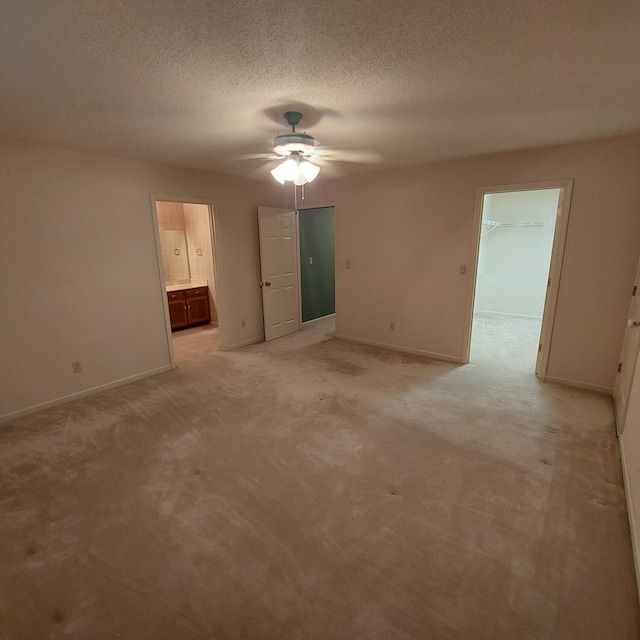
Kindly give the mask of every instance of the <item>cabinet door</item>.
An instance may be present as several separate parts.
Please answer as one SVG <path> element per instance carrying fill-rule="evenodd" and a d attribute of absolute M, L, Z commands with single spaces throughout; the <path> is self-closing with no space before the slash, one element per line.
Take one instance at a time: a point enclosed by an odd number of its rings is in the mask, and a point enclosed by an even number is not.
<path fill-rule="evenodd" d="M 184 291 L 168 293 L 168 305 L 171 325 L 171 329 L 174 330 L 188 326 L 189 322 L 187 314 L 187 308 Z"/>
<path fill-rule="evenodd" d="M 187 310 L 188 320 L 190 325 L 210 322 L 210 314 L 208 294 L 208 287 L 202 287 L 202 288 L 187 290 L 186 295 Z"/>

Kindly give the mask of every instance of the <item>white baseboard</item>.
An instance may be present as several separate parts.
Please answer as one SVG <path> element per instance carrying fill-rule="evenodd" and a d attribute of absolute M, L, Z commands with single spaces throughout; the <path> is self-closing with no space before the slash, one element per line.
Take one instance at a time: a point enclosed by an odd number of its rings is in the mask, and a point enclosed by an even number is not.
<path fill-rule="evenodd" d="M 77 392 L 23 409 L 0 416 L 0 424 L 8 422 L 30 414 L 34 413 L 92 395 L 117 387 L 124 385 L 171 370 L 171 365 L 166 365 L 155 369 L 146 371 L 141 373 Z"/>
<path fill-rule="evenodd" d="M 251 338 L 241 342 L 235 343 L 231 345 L 225 347 L 222 351 L 230 351 L 254 344 L 264 341 L 264 335 L 258 335 L 260 336 L 255 336 Z"/>
<path fill-rule="evenodd" d="M 613 395 L 613 388 L 579 381 L 550 376 L 546 376 L 544 381 L 552 382 L 582 389 Z"/>
<path fill-rule="evenodd" d="M 628 475 L 628 469 L 626 461 L 623 438 L 618 438 L 620 450 L 625 494 L 631 536 L 632 548 L 638 593 L 639 601 L 640 599 L 640 533 L 636 516 L 631 498 L 631 487 Z"/>
<path fill-rule="evenodd" d="M 331 318 L 335 318 L 335 313 L 334 313 L 301 323 L 301 331 L 313 329 L 316 325 L 321 323 L 326 320 Z"/>
<path fill-rule="evenodd" d="M 388 349 L 405 353 L 409 353 L 447 362 L 451 362 L 457 364 L 462 364 L 462 359 L 444 354 L 437 353 L 385 343 L 362 339 L 342 334 L 336 334 L 335 338 L 362 344 Z"/>

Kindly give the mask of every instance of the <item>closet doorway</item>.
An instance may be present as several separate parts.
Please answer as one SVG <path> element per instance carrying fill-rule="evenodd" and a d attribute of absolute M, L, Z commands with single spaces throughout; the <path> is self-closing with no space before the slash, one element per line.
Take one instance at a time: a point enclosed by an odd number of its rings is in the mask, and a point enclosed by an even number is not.
<path fill-rule="evenodd" d="M 525 374 L 536 374 L 541 380 L 545 378 L 553 326 L 568 214 L 571 182 L 482 190 L 478 197 L 478 245 L 468 361 Z"/>
<path fill-rule="evenodd" d="M 219 306 L 216 272 L 216 257 L 213 209 L 210 203 L 176 200 L 164 197 L 153 199 L 157 234 L 158 259 L 161 269 L 169 348 L 173 367 L 186 360 L 213 351 L 221 351 L 221 342 L 218 316 Z"/>
<path fill-rule="evenodd" d="M 332 336 L 335 331 L 335 208 L 332 206 L 298 209 L 298 229 L 300 265 L 300 308 L 301 330 L 315 332 Z"/>

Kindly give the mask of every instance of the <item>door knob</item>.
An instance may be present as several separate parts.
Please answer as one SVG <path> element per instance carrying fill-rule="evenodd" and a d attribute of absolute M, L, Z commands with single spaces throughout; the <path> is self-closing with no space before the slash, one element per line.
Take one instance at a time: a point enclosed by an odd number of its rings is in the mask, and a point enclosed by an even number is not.
<path fill-rule="evenodd" d="M 629 328 L 640 327 L 640 320 L 634 319 L 629 319 L 627 325 Z"/>

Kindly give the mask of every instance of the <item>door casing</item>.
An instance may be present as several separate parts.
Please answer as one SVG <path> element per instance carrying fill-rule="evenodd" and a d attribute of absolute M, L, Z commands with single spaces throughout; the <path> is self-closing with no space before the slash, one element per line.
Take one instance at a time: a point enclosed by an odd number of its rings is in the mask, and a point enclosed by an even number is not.
<path fill-rule="evenodd" d="M 466 329 L 464 334 L 463 355 L 463 363 L 469 363 L 474 303 L 475 299 L 484 196 L 489 194 L 550 189 L 561 189 L 559 200 L 549 271 L 549 285 L 546 292 L 540 339 L 541 345 L 536 364 L 536 376 L 542 380 L 546 379 L 562 267 L 568 224 L 573 183 L 572 179 L 554 181 L 481 187 L 476 190 L 476 197 L 473 240 L 471 253 L 474 257 L 471 272 L 472 279 L 466 312 Z"/>
<path fill-rule="evenodd" d="M 221 297 L 221 288 L 219 278 L 218 259 L 219 254 L 215 229 L 215 204 L 213 200 L 194 197 L 157 194 L 150 194 L 151 210 L 156 247 L 156 252 L 158 263 L 159 289 L 162 296 L 167 336 L 168 351 L 172 370 L 177 367 L 173 347 L 172 334 L 164 276 L 164 268 L 162 260 L 162 252 L 156 202 L 161 201 L 206 205 L 208 206 L 209 224 L 213 254 L 213 264 L 215 299 L 217 307 L 220 350 L 225 351 L 225 341 L 222 318 L 223 312 L 223 303 Z"/>
<path fill-rule="evenodd" d="M 625 332 L 620 359 L 620 369 L 617 375 L 613 393 L 617 435 L 620 436 L 623 432 L 628 410 L 630 393 L 633 388 L 637 362 L 640 349 L 640 327 L 627 325 Z M 634 283 L 634 287 L 631 297 L 628 316 L 629 321 L 635 321 L 640 320 L 640 262 L 639 260 Z"/>

